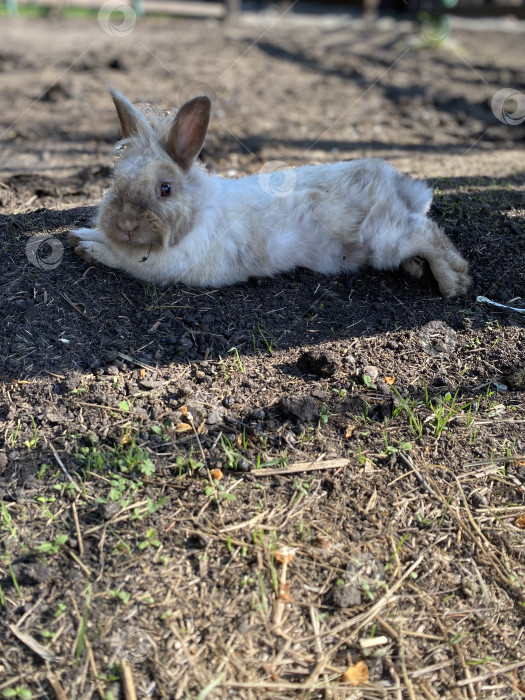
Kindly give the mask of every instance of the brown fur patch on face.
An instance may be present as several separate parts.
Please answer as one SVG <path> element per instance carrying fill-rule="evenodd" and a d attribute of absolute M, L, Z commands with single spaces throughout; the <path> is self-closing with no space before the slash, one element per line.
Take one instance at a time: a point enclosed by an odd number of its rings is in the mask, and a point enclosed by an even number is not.
<path fill-rule="evenodd" d="M 167 239 L 167 245 L 172 247 L 178 244 L 191 230 L 193 225 L 194 215 L 193 209 L 189 202 L 179 202 L 176 211 L 166 212 L 167 227 L 169 231 L 169 235 Z"/>
<path fill-rule="evenodd" d="M 146 249 L 150 251 L 161 250 L 164 245 L 164 228 L 160 219 L 150 210 L 139 205 L 120 201 L 118 196 L 109 196 L 101 205 L 98 220 L 98 226 L 107 236 L 110 241 L 119 247 Z M 129 221 L 133 228 L 129 230 L 123 229 L 123 211 L 125 211 L 125 221 Z"/>

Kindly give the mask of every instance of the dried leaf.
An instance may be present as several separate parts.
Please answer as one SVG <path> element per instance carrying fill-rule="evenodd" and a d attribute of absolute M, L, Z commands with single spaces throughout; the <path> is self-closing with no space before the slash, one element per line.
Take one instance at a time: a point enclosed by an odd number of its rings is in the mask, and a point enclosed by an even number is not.
<path fill-rule="evenodd" d="M 188 431 L 191 431 L 192 429 L 191 425 L 190 425 L 186 423 L 180 423 L 176 425 L 174 429 L 176 433 L 180 433 Z"/>
<path fill-rule="evenodd" d="M 368 681 L 369 677 L 369 672 L 365 661 L 363 660 L 347 669 L 341 676 L 341 680 L 351 686 L 357 686 Z"/>
<path fill-rule="evenodd" d="M 373 463 L 370 459 L 366 458 L 365 457 L 364 468 L 364 472 L 366 473 L 370 473 L 375 471 L 375 467 Z"/>
<path fill-rule="evenodd" d="M 384 379 L 386 384 L 388 385 L 392 385 L 395 383 L 396 379 L 396 377 L 394 376 L 385 376 Z"/>
<path fill-rule="evenodd" d="M 218 481 L 222 480 L 224 475 L 223 474 L 222 470 L 218 468 L 217 468 L 210 470 L 210 475 L 211 473 L 212 478 Z"/>
<path fill-rule="evenodd" d="M 349 424 L 346 429 L 345 434 L 345 438 L 347 439 L 351 437 L 357 426 L 354 424 Z"/>
<path fill-rule="evenodd" d="M 58 657 L 47 648 L 42 645 L 30 635 L 21 631 L 14 625 L 8 625 L 10 631 L 15 636 L 32 651 L 44 660 L 52 661 L 56 661 Z"/>
<path fill-rule="evenodd" d="M 295 556 L 296 552 L 296 549 L 288 546 L 282 546 L 279 550 L 275 550 L 274 555 L 275 561 L 282 564 L 291 562 Z"/>
<path fill-rule="evenodd" d="M 180 408 L 180 410 L 182 415 L 186 420 L 193 421 L 193 417 L 191 413 L 188 410 L 186 405 L 185 405 Z"/>
<path fill-rule="evenodd" d="M 277 682 L 281 682 L 281 678 L 278 676 L 276 672 L 272 670 L 271 666 L 267 664 L 263 664 L 262 667 L 267 673 L 269 673 L 272 678 L 273 681 Z"/>
<path fill-rule="evenodd" d="M 514 523 L 516 527 L 525 530 L 525 515 L 522 515 L 517 518 Z"/>
<path fill-rule="evenodd" d="M 332 542 L 328 537 L 319 535 L 315 539 L 315 544 L 319 547 L 325 549 L 331 549 L 333 544 Z"/>

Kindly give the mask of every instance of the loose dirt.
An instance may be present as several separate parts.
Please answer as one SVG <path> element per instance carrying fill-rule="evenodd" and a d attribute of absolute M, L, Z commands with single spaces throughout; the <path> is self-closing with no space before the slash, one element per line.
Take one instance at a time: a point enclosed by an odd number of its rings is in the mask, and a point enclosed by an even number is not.
<path fill-rule="evenodd" d="M 237 23 L 149 19 L 121 32 L 104 20 L 4 19 L 0 28 L 0 244 L 3 256 L 0 289 L 0 501 L 0 689 L 6 697 L 131 698 L 130 683 L 140 698 L 521 698 L 525 692 L 524 621 L 525 438 L 525 316 L 476 301 L 479 294 L 517 309 L 525 307 L 524 126 L 500 123 L 490 108 L 495 92 L 525 85 L 524 28 L 510 19 L 483 25 L 453 21 L 448 39 L 436 46 L 427 28 L 405 21 L 248 14 Z M 202 88 L 215 97 L 214 115 L 202 157 L 206 165 L 229 177 L 256 172 L 271 160 L 293 165 L 370 156 L 385 157 L 400 170 L 433 183 L 436 197 L 431 212 L 470 262 L 474 284 L 465 299 L 443 300 L 430 275 L 418 281 L 398 272 L 326 278 L 304 270 L 218 290 L 155 287 L 79 260 L 65 244 L 68 230 L 91 222 L 96 204 L 110 183 L 118 123 L 106 88 L 111 83 L 131 99 L 172 109 Z"/>

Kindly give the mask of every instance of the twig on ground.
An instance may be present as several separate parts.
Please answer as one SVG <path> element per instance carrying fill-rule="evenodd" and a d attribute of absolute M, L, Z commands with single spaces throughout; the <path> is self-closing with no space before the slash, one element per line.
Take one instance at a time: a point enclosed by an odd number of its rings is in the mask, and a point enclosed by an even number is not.
<path fill-rule="evenodd" d="M 126 354 L 119 352 L 118 356 L 125 360 L 145 369 L 149 370 L 147 371 L 158 372 L 159 369 L 151 366 Z"/>
<path fill-rule="evenodd" d="M 396 700 L 402 700 L 402 693 L 401 684 L 399 676 L 389 655 L 385 656 L 387 668 L 395 684 L 395 688 L 393 689 L 395 692 L 395 696 Z"/>
<path fill-rule="evenodd" d="M 125 700 L 137 700 L 134 683 L 133 676 L 130 664 L 128 660 L 124 658 L 121 661 L 120 668 L 120 672 L 122 684 L 124 695 Z"/>
<path fill-rule="evenodd" d="M 94 319 L 89 316 L 83 311 L 79 308 L 77 304 L 70 299 L 64 292 L 59 292 L 60 294 L 64 299 L 74 310 L 91 323 L 93 323 Z"/>
<path fill-rule="evenodd" d="M 53 676 L 49 676 L 47 679 L 53 690 L 56 696 L 57 700 L 68 700 L 66 694 L 57 678 Z"/>
<path fill-rule="evenodd" d="M 399 643 L 401 638 L 395 628 L 391 625 L 383 618 L 379 615 L 376 615 L 376 619 L 380 625 L 385 631 Z M 409 651 L 411 655 L 417 658 L 421 658 L 421 653 L 414 647 L 405 641 L 404 642 L 405 648 Z M 406 633 L 404 631 L 404 636 Z"/>
<path fill-rule="evenodd" d="M 319 621 L 317 615 L 318 610 L 311 604 L 309 607 L 310 612 L 310 616 L 315 636 L 315 643 L 318 655 L 322 655 L 323 653 L 322 643 L 320 637 Z"/>
<path fill-rule="evenodd" d="M 71 476 L 64 465 L 61 459 L 52 443 L 48 442 L 50 448 L 57 463 L 64 473 L 66 477 L 74 486 L 77 491 L 82 491 L 78 485 Z"/>
<path fill-rule="evenodd" d="M 322 462 L 297 462 L 285 468 L 279 468 L 275 469 L 271 468 L 255 470 L 253 473 L 257 478 L 262 477 L 279 475 L 282 476 L 303 472 L 318 471 L 347 467 L 351 460 L 344 458 L 337 458 L 339 459 L 326 460 Z"/>
<path fill-rule="evenodd" d="M 89 569 L 79 558 L 69 547 L 64 547 L 64 549 L 71 557 L 80 567 L 88 577 L 88 578 L 91 577 L 92 572 Z"/>
<path fill-rule="evenodd" d="M 401 626 L 399 633 L 399 645 L 401 668 L 403 677 L 405 684 L 410 700 L 416 700 L 413 686 L 407 670 L 406 664 L 403 631 Z"/>
<path fill-rule="evenodd" d="M 422 485 L 425 489 L 430 495 L 435 496 L 435 495 L 431 487 L 421 474 L 418 469 L 414 463 L 413 459 L 408 455 L 402 454 L 404 453 L 400 451 L 398 454 L 401 459 L 410 467 Z"/>
<path fill-rule="evenodd" d="M 79 555 L 82 557 L 84 556 L 84 548 L 81 530 L 77 511 L 76 504 L 74 501 L 71 506 L 77 537 Z"/>
<path fill-rule="evenodd" d="M 459 681 L 455 684 L 460 687 L 472 684 L 484 682 L 494 677 L 517 669 L 525 666 L 525 660 L 522 660 L 500 667 L 484 674 Z"/>
<path fill-rule="evenodd" d="M 517 461 L 525 460 L 525 455 L 512 455 L 514 456 L 500 457 L 493 457 L 489 459 L 472 462 L 463 463 L 462 467 L 469 468 L 483 466 L 489 466 L 495 464 Z M 471 476 L 468 474 L 463 474 L 462 477 Z"/>

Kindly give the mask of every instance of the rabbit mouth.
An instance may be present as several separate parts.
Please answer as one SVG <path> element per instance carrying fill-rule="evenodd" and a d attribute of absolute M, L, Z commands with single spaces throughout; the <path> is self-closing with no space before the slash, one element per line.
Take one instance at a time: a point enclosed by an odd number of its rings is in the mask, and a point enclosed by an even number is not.
<path fill-rule="evenodd" d="M 164 228 L 160 220 L 153 212 L 146 210 L 134 221 L 122 223 L 114 215 L 102 215 L 100 222 L 100 227 L 115 244 L 129 248 L 143 248 L 151 251 L 160 250 L 164 245 Z"/>

